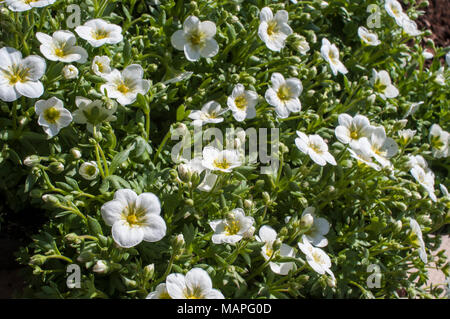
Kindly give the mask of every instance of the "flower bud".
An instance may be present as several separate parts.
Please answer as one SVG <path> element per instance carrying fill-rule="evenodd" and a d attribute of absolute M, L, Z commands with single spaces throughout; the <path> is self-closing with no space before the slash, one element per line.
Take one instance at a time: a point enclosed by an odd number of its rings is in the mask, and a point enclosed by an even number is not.
<path fill-rule="evenodd" d="M 147 280 L 151 280 L 153 278 L 155 270 L 155 266 L 154 264 L 150 264 L 144 267 L 144 273 L 145 277 Z"/>
<path fill-rule="evenodd" d="M 256 227 L 252 226 L 243 234 L 243 238 L 249 239 L 252 238 L 254 234 L 256 229 L 254 228 Z"/>
<path fill-rule="evenodd" d="M 48 168 L 52 173 L 57 174 L 58 174 L 64 171 L 64 165 L 62 163 L 58 162 L 52 162 L 48 167 Z"/>
<path fill-rule="evenodd" d="M 173 245 L 179 249 L 180 248 L 184 246 L 185 242 L 185 240 L 183 234 L 179 234 L 174 238 L 173 243 Z"/>
<path fill-rule="evenodd" d="M 32 167 L 40 163 L 40 157 L 36 155 L 33 155 L 26 157 L 23 162 L 25 166 Z"/>
<path fill-rule="evenodd" d="M 308 213 L 301 217 L 300 224 L 301 228 L 308 229 L 313 225 L 314 221 L 314 219 L 312 215 Z"/>
<path fill-rule="evenodd" d="M 109 268 L 106 261 L 102 260 L 98 260 L 94 266 L 93 268 L 93 272 L 100 274 L 106 274 L 108 272 Z"/>
<path fill-rule="evenodd" d="M 244 207 L 247 209 L 251 209 L 253 205 L 253 201 L 252 201 L 248 199 L 247 199 L 245 200 L 244 201 Z"/>
<path fill-rule="evenodd" d="M 78 69 L 73 65 L 71 63 L 70 65 L 66 65 L 62 70 L 62 74 L 65 79 L 68 80 L 74 79 L 78 77 L 79 73 Z"/>
<path fill-rule="evenodd" d="M 55 196 L 50 194 L 46 194 L 42 196 L 42 200 L 46 203 L 53 204 L 57 204 L 59 203 L 59 199 Z"/>
<path fill-rule="evenodd" d="M 74 157 L 72 158 L 79 159 L 80 159 L 82 155 L 81 151 L 77 148 L 72 148 L 70 151 L 72 156 Z"/>
<path fill-rule="evenodd" d="M 47 258 L 46 256 L 38 254 L 31 257 L 30 262 L 31 264 L 36 265 L 40 265 L 44 264 Z"/>
<path fill-rule="evenodd" d="M 270 196 L 267 192 L 263 192 L 262 195 L 264 202 L 267 205 L 269 205 L 271 201 Z"/>

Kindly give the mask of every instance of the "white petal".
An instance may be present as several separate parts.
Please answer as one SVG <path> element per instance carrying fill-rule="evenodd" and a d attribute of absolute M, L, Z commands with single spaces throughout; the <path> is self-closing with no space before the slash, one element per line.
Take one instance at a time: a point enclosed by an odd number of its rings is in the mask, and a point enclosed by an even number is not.
<path fill-rule="evenodd" d="M 272 227 L 265 225 L 261 227 L 259 231 L 259 237 L 260 237 L 262 241 L 269 243 L 273 242 L 276 240 L 277 234 L 275 230 Z"/>
<path fill-rule="evenodd" d="M 186 58 L 190 61 L 198 61 L 200 58 L 200 50 L 199 52 L 198 48 L 194 47 L 189 43 L 188 43 L 184 46 L 184 50 Z"/>
<path fill-rule="evenodd" d="M 171 37 L 171 44 L 178 50 L 184 50 L 184 47 L 186 43 L 185 34 L 183 30 L 177 30 Z"/>
<path fill-rule="evenodd" d="M 172 299 L 185 299 L 186 297 L 184 291 L 185 293 L 186 285 L 185 278 L 182 274 L 176 273 L 175 274 L 171 274 L 166 277 L 166 286 L 168 293 Z"/>
<path fill-rule="evenodd" d="M 37 98 L 41 96 L 44 92 L 44 88 L 41 82 L 39 81 L 33 82 L 29 81 L 25 82 L 20 82 L 20 81 L 15 84 L 15 86 L 16 90 L 21 94 L 24 96 L 31 98 Z"/>
<path fill-rule="evenodd" d="M 122 202 L 116 200 L 112 200 L 102 205 L 101 209 L 101 213 L 102 217 L 107 225 L 109 226 L 113 226 L 115 222 L 121 219 L 121 215 L 125 207 Z"/>
<path fill-rule="evenodd" d="M 145 223 L 142 227 L 143 233 L 144 235 L 143 240 L 149 242 L 155 242 L 161 240 L 166 234 L 166 228 L 167 230 L 166 224 L 164 220 L 161 216 L 154 214 L 150 214 L 145 217 L 146 220 Z"/>
<path fill-rule="evenodd" d="M 209 292 L 212 288 L 212 283 L 211 279 L 206 271 L 200 268 L 194 268 L 187 272 L 187 273 L 185 277 L 186 286 L 192 291 L 200 290 L 202 294 Z"/>
<path fill-rule="evenodd" d="M 114 195 L 114 200 L 117 200 L 121 202 L 125 206 L 134 205 L 135 202 L 137 198 L 137 194 L 133 191 L 129 189 L 120 189 L 116 191 Z"/>
<path fill-rule="evenodd" d="M 209 58 L 214 56 L 218 53 L 219 49 L 218 43 L 217 43 L 215 39 L 210 39 L 206 41 L 204 46 L 200 49 L 200 54 L 202 57 Z"/>
<path fill-rule="evenodd" d="M 135 227 L 130 227 L 128 222 L 125 220 L 119 220 L 114 223 L 112 227 L 112 236 L 114 240 L 120 247 L 125 248 L 130 248 L 135 246 L 139 244 L 144 238 L 144 232 L 142 228 L 134 226 Z"/>

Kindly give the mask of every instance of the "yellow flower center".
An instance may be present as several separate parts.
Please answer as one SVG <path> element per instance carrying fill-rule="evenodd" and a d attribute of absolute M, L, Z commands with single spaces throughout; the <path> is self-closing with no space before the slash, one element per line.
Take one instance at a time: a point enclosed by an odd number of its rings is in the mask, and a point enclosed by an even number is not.
<path fill-rule="evenodd" d="M 231 165 L 231 163 L 226 160 L 228 159 L 224 158 L 221 160 L 214 160 L 214 163 L 215 167 L 219 168 L 220 169 L 226 169 L 230 167 Z"/>
<path fill-rule="evenodd" d="M 109 32 L 103 29 L 101 29 L 93 31 L 92 37 L 97 40 L 99 40 L 107 38 L 109 36 Z"/>
<path fill-rule="evenodd" d="M 56 56 L 60 57 L 64 57 L 65 55 L 64 49 L 62 48 L 55 48 L 54 53 Z"/>
<path fill-rule="evenodd" d="M 29 68 L 24 68 L 21 66 L 15 65 L 11 65 L 13 66 L 10 66 L 8 71 L 3 71 L 6 77 L 9 81 L 9 84 L 12 85 L 17 84 L 15 83 L 19 82 L 23 83 L 27 81 L 29 70 Z"/>
<path fill-rule="evenodd" d="M 125 94 L 129 92 L 130 91 L 129 87 L 128 87 L 123 83 L 122 83 L 117 86 L 117 90 L 123 94 Z"/>
<path fill-rule="evenodd" d="M 201 45 L 206 37 L 205 33 L 198 30 L 197 30 L 193 32 L 192 32 L 189 37 L 189 41 L 195 46 Z"/>
<path fill-rule="evenodd" d="M 57 121 L 60 117 L 60 110 L 55 107 L 51 107 L 47 109 L 46 109 L 43 114 L 44 115 L 44 119 L 49 123 L 53 124 L 57 122 Z"/>
<path fill-rule="evenodd" d="M 350 136 L 350 138 L 354 139 L 358 139 L 359 137 L 359 135 L 357 131 L 351 131 Z"/>
<path fill-rule="evenodd" d="M 269 37 L 273 36 L 278 30 L 277 26 L 278 26 L 276 21 L 273 20 L 269 22 L 268 25 L 267 29 L 267 33 Z"/>
<path fill-rule="evenodd" d="M 168 293 L 169 292 L 165 291 L 164 292 L 160 294 L 159 299 L 172 299 Z"/>
<path fill-rule="evenodd" d="M 193 287 L 193 289 L 186 289 L 185 291 L 185 295 L 186 299 L 204 299 L 204 294 L 203 296 L 202 291 L 200 287 Z"/>
<path fill-rule="evenodd" d="M 138 223 L 138 219 L 136 215 L 135 214 L 132 214 L 128 215 L 126 219 L 127 221 L 130 225 L 134 225 Z"/>
<path fill-rule="evenodd" d="M 311 143 L 309 143 L 309 148 L 310 148 L 315 152 L 319 154 L 323 153 L 323 152 L 318 145 Z"/>
<path fill-rule="evenodd" d="M 321 264 L 323 263 L 322 256 L 322 255 L 317 252 L 313 252 L 312 255 L 313 258 L 315 262 Z"/>
<path fill-rule="evenodd" d="M 96 62 L 96 64 L 100 73 L 103 73 L 104 67 L 102 63 L 98 62 Z"/>
<path fill-rule="evenodd" d="M 283 101 L 289 100 L 291 93 L 289 87 L 285 86 L 287 85 L 282 85 L 278 90 L 277 95 L 280 100 Z"/>
<path fill-rule="evenodd" d="M 231 221 L 227 221 L 227 226 L 226 224 L 225 229 L 226 235 L 230 236 L 233 235 L 237 234 L 239 232 L 240 228 L 239 222 L 236 220 L 229 220 Z"/>
<path fill-rule="evenodd" d="M 240 95 L 242 96 L 238 96 L 235 100 L 235 104 L 237 108 L 241 110 L 245 110 L 247 106 L 247 101 L 245 97 L 246 96 Z"/>
<path fill-rule="evenodd" d="M 272 256 L 274 252 L 272 247 L 267 246 L 266 249 L 266 254 L 269 258 L 270 257 Z"/>
<path fill-rule="evenodd" d="M 91 176 L 95 175 L 96 171 L 96 167 L 92 165 L 88 165 L 90 166 L 87 166 L 85 173 L 90 176 Z"/>

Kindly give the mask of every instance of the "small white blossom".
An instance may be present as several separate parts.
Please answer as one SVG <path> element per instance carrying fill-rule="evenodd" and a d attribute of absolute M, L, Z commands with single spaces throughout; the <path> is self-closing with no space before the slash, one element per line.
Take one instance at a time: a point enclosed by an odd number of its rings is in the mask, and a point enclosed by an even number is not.
<path fill-rule="evenodd" d="M 38 124 L 42 126 L 44 130 L 49 137 L 52 137 L 58 134 L 61 129 L 68 126 L 72 121 L 72 116 L 70 112 L 63 107 L 63 102 L 59 99 L 55 97 L 51 97 L 50 99 L 46 100 L 40 100 L 36 102 L 35 107 L 35 113 L 39 116 L 38 120 Z"/>
<path fill-rule="evenodd" d="M 10 10 L 16 12 L 22 12 L 27 11 L 33 8 L 40 8 L 45 7 L 54 3 L 57 0 L 5 0 L 5 2 Z"/>
<path fill-rule="evenodd" d="M 381 168 L 381 167 L 373 161 L 372 157 L 372 153 L 366 150 L 367 149 L 363 149 L 359 148 L 361 149 L 348 149 L 349 152 L 352 158 L 354 158 L 357 160 L 358 164 L 364 164 L 380 172 Z"/>
<path fill-rule="evenodd" d="M 203 149 L 203 154 L 202 165 L 209 170 L 214 171 L 231 172 L 233 168 L 241 166 L 242 164 L 239 157 L 239 153 L 235 150 L 220 150 L 212 146 L 208 146 Z"/>
<path fill-rule="evenodd" d="M 324 247 L 328 245 L 328 241 L 324 236 L 329 232 L 330 228 L 330 224 L 326 219 L 319 217 L 315 216 L 315 207 L 307 207 L 302 214 L 302 218 L 308 215 L 312 217 L 313 221 L 312 225 L 309 229 L 305 234 L 306 237 L 310 243 L 316 247 Z"/>
<path fill-rule="evenodd" d="M 39 98 L 44 92 L 44 88 L 42 84 L 39 80 L 45 73 L 46 65 L 45 60 L 41 57 L 32 54 L 23 60 L 21 52 L 13 48 L 7 47 L 0 48 L 0 100 L 7 102 L 12 102 L 23 96 L 30 98 Z"/>
<path fill-rule="evenodd" d="M 358 34 L 360 38 L 363 42 L 364 43 L 371 46 L 376 46 L 380 44 L 381 42 L 378 38 L 377 34 L 376 33 L 372 33 L 364 27 L 359 27 L 358 30 Z"/>
<path fill-rule="evenodd" d="M 437 201 L 437 198 L 435 194 L 434 187 L 434 174 L 430 171 L 426 172 L 421 166 L 414 166 L 410 171 L 411 174 L 415 179 L 427 192 L 432 200 L 435 202 Z"/>
<path fill-rule="evenodd" d="M 84 179 L 89 180 L 93 180 L 98 176 L 99 172 L 99 170 L 96 162 L 94 161 L 92 161 L 88 162 L 82 163 L 79 169 L 79 173 Z"/>
<path fill-rule="evenodd" d="M 100 87 L 102 94 L 106 90 L 108 97 L 116 100 L 122 105 L 128 105 L 134 103 L 139 93 L 145 95 L 150 88 L 150 81 L 143 79 L 144 71 L 140 65 L 136 64 L 131 64 L 125 68 L 122 72 L 116 69 L 107 74 L 103 74 L 103 78 L 108 82 Z"/>
<path fill-rule="evenodd" d="M 164 220 L 160 215 L 161 209 L 161 205 L 157 196 L 152 193 L 143 193 L 138 196 L 135 192 L 129 189 L 120 189 L 115 192 L 113 200 L 106 203 L 101 207 L 101 213 L 104 220 L 107 225 L 112 227 L 112 236 L 117 245 L 123 248 L 129 248 L 137 245 L 143 241 L 154 242 L 161 240 L 166 235 L 166 224 Z"/>
<path fill-rule="evenodd" d="M 364 137 L 369 137 L 374 127 L 370 123 L 369 119 L 362 115 L 357 115 L 353 117 L 345 113 L 338 115 L 339 126 L 337 126 L 335 130 L 335 134 L 337 139 L 344 144 L 349 144 L 350 147 L 355 150 L 360 148 L 359 143 L 360 139 Z"/>
<path fill-rule="evenodd" d="M 94 74 L 95 74 L 102 77 L 107 74 L 111 73 L 110 60 L 108 56 L 95 56 L 92 63 L 91 68 Z"/>
<path fill-rule="evenodd" d="M 332 165 L 337 165 L 337 164 L 333 156 L 328 150 L 328 146 L 323 139 L 323 138 L 316 134 L 312 135 L 307 135 L 297 130 L 296 132 L 298 136 L 295 140 L 295 144 L 299 150 L 306 154 L 316 163 L 321 166 L 325 166 L 327 162 Z"/>
<path fill-rule="evenodd" d="M 108 268 L 108 267 L 104 260 L 98 260 L 94 266 L 92 270 L 94 270 L 92 271 L 99 274 L 103 274 L 107 272 Z"/>
<path fill-rule="evenodd" d="M 242 208 L 237 208 L 232 210 L 225 219 L 215 220 L 209 222 L 210 227 L 213 229 L 214 233 L 211 238 L 213 243 L 218 244 L 225 243 L 234 244 L 240 241 L 253 225 L 254 221 L 253 217 L 246 216 Z"/>
<path fill-rule="evenodd" d="M 422 55 L 424 58 L 425 59 L 433 59 L 434 56 L 433 53 L 427 50 L 424 50 L 422 54 Z"/>
<path fill-rule="evenodd" d="M 434 74 L 435 78 L 434 77 L 434 82 L 442 86 L 445 86 L 446 84 L 446 82 L 444 74 L 444 67 L 440 67 Z"/>
<path fill-rule="evenodd" d="M 227 104 L 230 110 L 231 110 L 236 121 L 241 122 L 247 119 L 251 119 L 256 117 L 256 111 L 255 106 L 258 101 L 258 95 L 255 91 L 245 90 L 245 87 L 241 84 L 237 84 L 234 88 L 231 95 L 227 100 Z"/>
<path fill-rule="evenodd" d="M 94 126 L 97 127 L 104 122 L 115 121 L 116 117 L 114 114 L 117 108 L 115 103 L 111 109 L 107 109 L 104 105 L 102 100 L 98 100 L 92 101 L 89 99 L 83 97 L 77 96 L 75 100 L 75 103 L 78 109 L 74 111 L 73 116 L 74 122 L 80 124 L 86 124 L 89 132 L 93 133 Z"/>
<path fill-rule="evenodd" d="M 274 250 L 273 246 L 277 238 L 277 234 L 275 230 L 269 226 L 265 225 L 260 228 L 259 232 L 259 236 L 255 236 L 257 241 L 265 243 L 261 249 L 261 253 L 264 259 L 268 260 L 278 255 L 282 257 L 295 257 L 295 253 L 293 248 L 287 245 L 282 243 L 278 251 Z M 270 261 L 269 264 L 270 267 L 273 272 L 280 275 L 288 275 L 289 271 L 293 269 L 295 264 L 292 262 L 285 262 L 281 263 Z"/>
<path fill-rule="evenodd" d="M 298 246 L 305 255 L 306 256 L 306 260 L 312 269 L 318 273 L 322 275 L 326 273 L 330 274 L 334 278 L 332 271 L 330 270 L 331 266 L 331 261 L 328 255 L 321 249 L 317 247 L 313 247 L 305 235 L 302 235 L 302 242 L 298 242 Z"/>
<path fill-rule="evenodd" d="M 172 35 L 171 40 L 172 45 L 178 50 L 184 51 L 186 58 L 190 61 L 198 61 L 201 57 L 210 58 L 216 55 L 219 50 L 219 46 L 214 37 L 216 33 L 216 26 L 214 22 L 210 21 L 205 21 L 201 22 L 196 16 L 188 16 L 184 22 L 183 26 L 183 30 L 178 30 Z"/>
<path fill-rule="evenodd" d="M 410 222 L 411 232 L 413 243 L 419 247 L 419 256 L 423 263 L 427 264 L 428 261 L 426 252 L 425 248 L 425 244 L 423 240 L 422 232 L 420 226 L 416 220 L 411 218 L 410 217 Z"/>
<path fill-rule="evenodd" d="M 335 44 L 331 44 L 328 39 L 324 38 L 322 39 L 321 54 L 321 55 L 329 64 L 331 68 L 333 74 L 336 76 L 339 72 L 343 74 L 347 74 L 348 72 L 347 68 L 345 66 L 339 59 L 339 51 Z"/>
<path fill-rule="evenodd" d="M 193 120 L 193 125 L 201 125 L 204 123 L 214 123 L 214 124 L 223 122 L 223 117 L 219 117 L 228 110 L 227 109 L 223 110 L 221 109 L 221 105 L 215 101 L 209 101 L 203 105 L 201 110 L 195 110 L 190 113 L 188 117 Z"/>
<path fill-rule="evenodd" d="M 271 80 L 272 86 L 268 88 L 265 94 L 265 98 L 267 103 L 275 107 L 275 111 L 279 118 L 287 118 L 291 112 L 299 112 L 301 109 L 301 103 L 298 97 L 301 93 L 303 89 L 302 83 L 299 79 L 295 78 L 289 78 L 285 80 L 284 76 L 279 73 L 272 73 Z"/>
<path fill-rule="evenodd" d="M 260 24 L 258 30 L 258 34 L 260 38 L 266 45 L 270 50 L 279 52 L 283 48 L 284 48 L 287 37 L 293 33 L 293 32 L 288 23 L 288 12 L 284 10 L 280 10 L 276 12 L 275 16 L 273 15 L 272 10 L 268 7 L 264 7 L 260 13 Z"/>
<path fill-rule="evenodd" d="M 398 26 L 402 27 L 405 19 L 409 19 L 407 15 L 403 12 L 403 9 L 401 5 L 398 1 L 394 0 L 386 0 L 385 4 L 385 8 L 387 12 L 390 16 L 394 18 Z"/>
<path fill-rule="evenodd" d="M 83 48 L 75 45 L 76 43 L 76 37 L 72 32 L 63 30 L 59 30 L 54 32 L 51 36 L 41 32 L 36 32 L 36 37 L 39 41 L 41 43 L 40 48 L 40 52 L 49 60 L 54 61 L 58 61 L 66 63 L 76 62 L 79 63 L 84 63 L 87 61 L 88 55 L 87 51 Z"/>
<path fill-rule="evenodd" d="M 432 153 L 435 158 L 446 158 L 449 154 L 449 150 L 450 136 L 449 132 L 445 131 L 437 124 L 433 124 L 430 129 L 429 138 L 430 143 L 432 148 Z"/>
<path fill-rule="evenodd" d="M 171 299 L 224 299 L 223 294 L 218 290 L 213 288 L 211 279 L 207 272 L 200 268 L 193 268 L 184 275 L 177 273 L 168 275 L 166 279 L 166 288 Z"/>
<path fill-rule="evenodd" d="M 398 134 L 400 138 L 401 143 L 405 145 L 410 142 L 415 135 L 417 131 L 416 130 L 406 129 L 404 130 L 400 130 L 399 129 Z"/>
<path fill-rule="evenodd" d="M 392 85 L 390 77 L 387 71 L 383 70 L 378 72 L 374 69 L 373 68 L 372 74 L 371 83 L 374 88 L 379 94 L 383 99 L 390 98 L 394 98 L 398 96 L 399 92 L 397 88 L 393 85 Z"/>
<path fill-rule="evenodd" d="M 403 31 L 407 34 L 411 36 L 418 36 L 422 34 L 422 33 L 418 28 L 416 23 L 408 18 L 409 17 L 404 17 L 401 23 L 402 23 Z"/>
<path fill-rule="evenodd" d="M 411 103 L 410 107 L 409 107 L 407 112 L 405 113 L 404 118 L 405 118 L 411 115 L 411 116 L 415 114 L 419 108 L 420 106 L 421 105 L 425 103 L 422 101 L 415 103 Z"/>
<path fill-rule="evenodd" d="M 154 289 L 156 290 L 152 292 L 147 295 L 146 299 L 172 299 L 169 294 L 167 290 L 167 287 L 165 283 L 161 283 Z"/>
<path fill-rule="evenodd" d="M 360 142 L 360 147 L 366 154 L 370 154 L 374 159 L 384 167 L 392 166 L 389 159 L 398 153 L 398 146 L 396 142 L 392 138 L 388 138 L 385 131 L 384 127 L 380 126 L 381 127 L 374 127 L 369 138 L 363 137 Z"/>
<path fill-rule="evenodd" d="M 74 65 L 70 64 L 65 66 L 64 67 L 62 70 L 63 77 L 67 80 L 75 79 L 78 77 L 79 73 L 78 69 L 74 66 Z"/>
<path fill-rule="evenodd" d="M 105 44 L 117 44 L 123 40 L 122 32 L 122 28 L 117 25 L 109 23 L 102 19 L 91 19 L 82 25 L 75 28 L 75 32 L 83 39 L 87 41 L 91 46 L 95 47 L 99 47 Z"/>

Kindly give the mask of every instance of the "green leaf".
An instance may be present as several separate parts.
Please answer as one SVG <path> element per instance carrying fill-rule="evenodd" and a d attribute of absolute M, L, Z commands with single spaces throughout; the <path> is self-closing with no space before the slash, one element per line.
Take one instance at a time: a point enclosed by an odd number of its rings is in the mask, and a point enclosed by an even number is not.
<path fill-rule="evenodd" d="M 185 107 L 182 103 L 177 109 L 176 114 L 176 120 L 179 122 L 183 120 L 185 116 Z"/>
<path fill-rule="evenodd" d="M 133 145 L 115 155 L 110 165 L 109 170 L 109 171 L 112 175 L 118 167 L 124 162 L 128 159 L 130 153 L 135 147 L 134 143 Z"/>
<path fill-rule="evenodd" d="M 100 223 L 94 218 L 88 215 L 87 217 L 88 221 L 88 225 L 90 233 L 95 236 L 98 235 L 103 235 L 102 229 Z"/>

